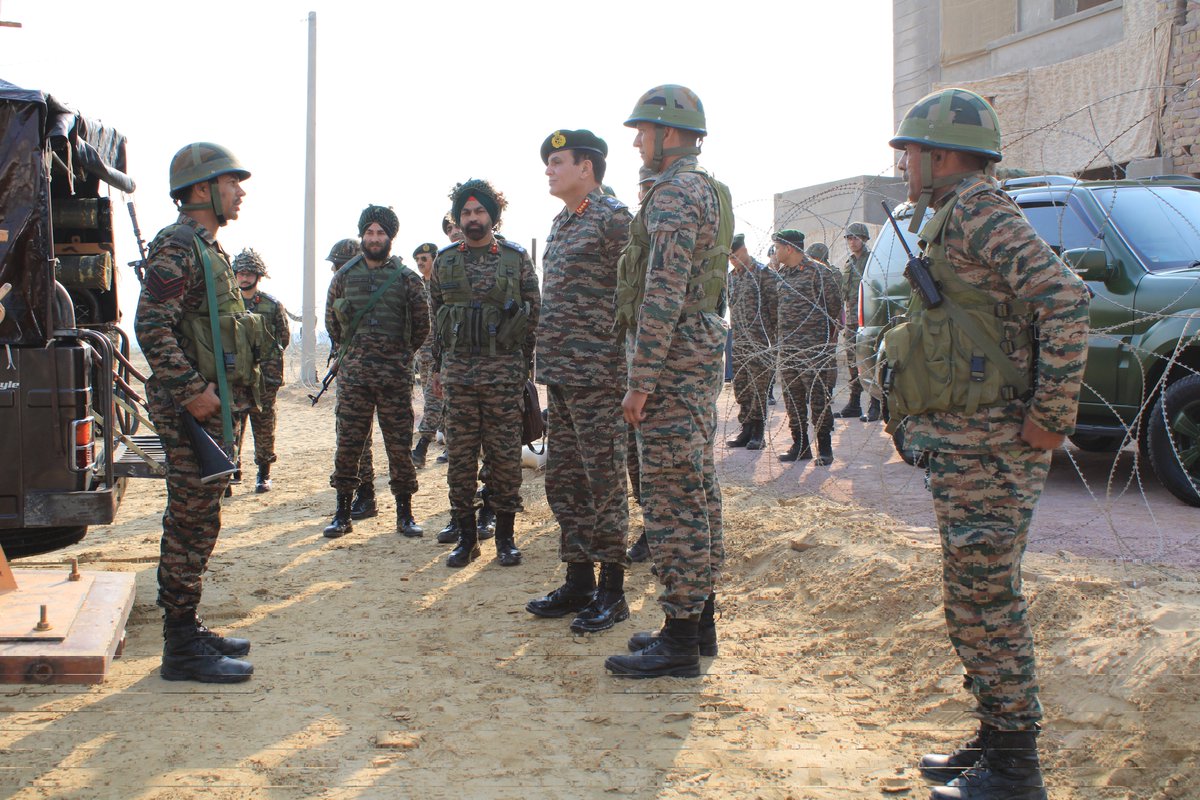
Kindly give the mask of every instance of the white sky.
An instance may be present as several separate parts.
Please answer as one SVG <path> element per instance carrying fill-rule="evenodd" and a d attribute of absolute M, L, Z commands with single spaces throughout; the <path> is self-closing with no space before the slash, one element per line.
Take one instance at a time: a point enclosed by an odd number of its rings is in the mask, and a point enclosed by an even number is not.
<path fill-rule="evenodd" d="M 607 140 L 610 148 L 606 181 L 632 206 L 639 162 L 624 121 L 642 92 L 663 82 L 687 85 L 704 101 L 710 134 L 700 160 L 732 189 L 739 225 L 754 253 L 762 253 L 771 224 L 774 193 L 863 174 L 890 174 L 892 162 L 892 4 L 883 0 L 808 2 L 667 3 L 621 0 L 592 4 L 510 2 L 406 3 L 318 0 L 303 2 L 0 0 L 0 19 L 21 22 L 21 29 L 0 28 L 0 77 L 23 88 L 40 89 L 126 134 L 141 228 L 147 240 L 176 216 L 166 192 L 169 159 L 185 143 L 209 139 L 231 148 L 252 174 L 239 218 L 218 235 L 231 255 L 249 245 L 262 253 L 272 276 L 261 285 L 299 314 L 302 296 L 308 11 L 317 12 L 317 303 L 320 316 L 329 273 L 324 257 L 335 240 L 355 235 L 358 214 L 367 203 L 392 205 L 402 224 L 392 250 L 413 267 L 412 250 L 423 241 L 445 244 L 440 227 L 452 185 L 469 177 L 487 177 L 510 199 L 502 233 L 527 247 L 536 237 L 540 254 L 559 201 L 548 195 L 538 147 L 557 128 L 588 128 Z M 121 195 L 113 202 L 119 263 L 137 258 Z M 122 266 L 126 324 L 135 309 L 136 278 Z"/>

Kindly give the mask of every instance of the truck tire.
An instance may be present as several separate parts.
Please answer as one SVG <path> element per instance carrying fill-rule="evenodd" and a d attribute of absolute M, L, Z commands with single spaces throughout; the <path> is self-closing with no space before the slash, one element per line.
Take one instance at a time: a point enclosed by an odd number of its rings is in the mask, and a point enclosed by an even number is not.
<path fill-rule="evenodd" d="M 12 559 L 43 554 L 67 547 L 80 541 L 86 534 L 87 526 L 66 526 L 61 527 L 31 528 L 0 530 L 0 545 L 8 558 Z"/>
<path fill-rule="evenodd" d="M 1104 453 L 1114 453 L 1121 449 L 1123 437 L 1119 435 L 1111 436 L 1099 434 L 1076 434 L 1069 437 L 1071 443 L 1079 449 L 1087 452 Z"/>
<path fill-rule="evenodd" d="M 1148 423 L 1148 447 L 1150 462 L 1161 483 L 1180 500 L 1192 506 L 1200 506 L 1200 375 L 1190 375 L 1172 383 L 1164 390 L 1150 415 Z"/>

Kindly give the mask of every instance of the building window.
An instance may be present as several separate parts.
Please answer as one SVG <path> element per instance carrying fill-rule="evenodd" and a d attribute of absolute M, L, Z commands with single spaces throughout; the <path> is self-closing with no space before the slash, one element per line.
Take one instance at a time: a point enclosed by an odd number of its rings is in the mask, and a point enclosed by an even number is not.
<path fill-rule="evenodd" d="M 1056 20 L 1076 14 L 1104 4 L 1107 0 L 1054 0 L 1054 17 Z"/>

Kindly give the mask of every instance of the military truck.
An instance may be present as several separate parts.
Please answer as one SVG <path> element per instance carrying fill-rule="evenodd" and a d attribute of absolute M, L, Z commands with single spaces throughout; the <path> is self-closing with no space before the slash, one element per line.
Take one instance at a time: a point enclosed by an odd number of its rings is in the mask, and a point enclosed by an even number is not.
<path fill-rule="evenodd" d="M 141 401 L 144 379 L 129 362 L 130 342 L 122 328 L 111 189 L 130 195 L 136 187 L 126 170 L 126 138 L 113 128 L 79 114 L 52 96 L 0 81 L 0 286 L 9 285 L 0 322 L 0 546 L 10 558 L 47 552 L 80 541 L 89 526 L 113 522 L 128 477 L 162 476 L 162 448 L 154 434 L 136 434 L 142 420 L 147 418 Z"/>
<path fill-rule="evenodd" d="M 1187 176 L 1164 176 L 1140 179 L 1084 181 L 1069 176 L 1042 176 L 1009 179 L 1003 185 L 1044 240 L 1085 280 L 1092 292 L 1088 359 L 1073 444 L 1083 450 L 1113 452 L 1135 442 L 1161 482 L 1176 498 L 1200 507 L 1200 181 Z M 857 356 L 863 363 L 862 375 L 873 397 L 883 395 L 874 375 L 881 334 L 892 319 L 906 311 L 910 290 L 902 274 L 906 258 L 893 230 L 885 229 L 876 245 L 860 287 Z M 897 448 L 910 464 L 918 457 L 904 449 L 902 428 L 895 438 Z M 903 236 L 915 247 L 915 236 L 902 221 Z M 904 204 L 896 210 L 898 217 L 911 218 L 911 209 Z"/>

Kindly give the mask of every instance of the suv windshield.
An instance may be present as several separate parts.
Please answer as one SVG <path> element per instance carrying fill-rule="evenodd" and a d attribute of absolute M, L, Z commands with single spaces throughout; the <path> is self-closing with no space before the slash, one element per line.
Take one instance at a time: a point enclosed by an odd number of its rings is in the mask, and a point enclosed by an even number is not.
<path fill-rule="evenodd" d="M 1096 200 L 1146 267 L 1152 271 L 1164 271 L 1191 267 L 1200 262 L 1200 191 L 1172 187 L 1126 186 L 1096 188 L 1091 190 Z"/>

